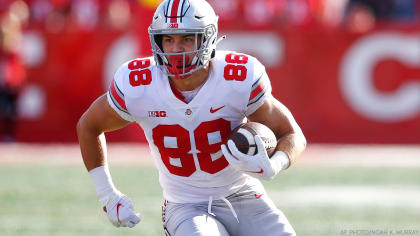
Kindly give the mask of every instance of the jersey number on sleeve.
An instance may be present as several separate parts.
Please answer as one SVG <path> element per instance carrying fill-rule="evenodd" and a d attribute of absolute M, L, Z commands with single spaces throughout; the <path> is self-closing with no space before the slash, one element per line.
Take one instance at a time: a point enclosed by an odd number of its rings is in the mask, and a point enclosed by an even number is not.
<path fill-rule="evenodd" d="M 225 60 L 228 64 L 225 66 L 224 71 L 224 78 L 227 80 L 244 81 L 247 75 L 247 68 L 243 65 L 248 62 L 248 57 L 244 55 L 242 55 L 230 53 L 226 55 Z"/>
<path fill-rule="evenodd" d="M 150 59 L 138 59 L 140 60 L 135 60 L 131 61 L 128 65 L 128 69 L 132 71 L 130 72 L 129 76 L 129 80 L 130 84 L 134 87 L 142 85 L 148 85 L 152 82 L 152 77 L 150 69 L 146 69 L 151 65 Z"/>
<path fill-rule="evenodd" d="M 192 143 L 189 131 L 179 125 L 159 125 L 152 130 L 154 143 L 158 148 L 163 162 L 171 174 L 187 177 L 192 175 L 197 169 L 195 165 L 193 155 L 191 154 L 192 148 Z M 214 161 L 211 155 L 220 151 L 220 145 L 226 141 L 231 131 L 230 122 L 221 118 L 216 120 L 201 123 L 193 132 L 193 137 L 196 149 L 198 150 L 197 156 L 200 170 L 212 174 L 219 172 L 229 165 L 224 156 L 220 157 Z M 176 139 L 176 144 L 172 147 L 165 147 L 165 139 Z M 220 133 L 220 140 L 214 143 L 209 140 L 209 136 L 216 135 Z M 171 164 L 171 159 L 177 159 L 178 165 Z"/>

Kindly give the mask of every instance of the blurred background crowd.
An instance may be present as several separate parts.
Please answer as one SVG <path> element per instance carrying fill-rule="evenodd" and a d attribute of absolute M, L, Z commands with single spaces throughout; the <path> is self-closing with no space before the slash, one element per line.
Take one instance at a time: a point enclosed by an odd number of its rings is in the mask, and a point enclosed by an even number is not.
<path fill-rule="evenodd" d="M 68 88 L 69 83 L 80 83 L 83 87 L 85 82 L 77 80 L 83 72 L 74 72 L 79 68 L 106 55 L 89 51 L 94 45 L 105 44 L 98 51 L 107 49 L 116 37 L 128 33 L 136 35 L 143 40 L 134 54 L 141 55 L 151 55 L 148 50 L 147 31 L 154 10 L 161 0 L 0 0 L 0 141 L 55 141 L 75 141 L 74 134 L 67 138 L 60 134 L 61 126 L 74 125 L 76 119 L 97 94 L 104 91 L 101 85 L 89 95 L 76 88 L 66 92 L 59 89 Z M 350 32 L 361 34 L 377 29 L 378 25 L 385 25 L 403 30 L 417 25 L 420 18 L 420 1 L 415 0 L 208 0 L 222 20 L 219 26 L 221 30 L 244 32 L 249 30 L 268 31 L 273 29 L 281 35 L 288 35 L 287 29 L 304 31 L 310 31 L 316 28 L 323 32 Z M 41 127 L 55 129 L 56 135 L 43 139 L 34 138 L 42 131 Z M 49 101 L 55 98 L 64 100 L 72 98 L 68 103 L 57 105 Z M 93 41 L 85 47 L 74 46 L 66 47 L 77 41 L 82 42 Z M 66 120 L 64 110 L 69 110 L 75 115 L 70 121 Z M 55 54 L 74 56 L 70 58 L 54 59 Z M 28 81 L 42 86 L 24 86 Z M 54 126 L 52 120 L 58 121 L 60 125 Z M 58 110 L 48 114 L 47 109 Z M 44 87 L 46 92 L 42 92 L 38 87 Z M 45 122 L 39 127 L 34 123 Z M 60 90 L 56 94 L 50 90 Z M 60 68 L 62 72 L 58 73 L 56 68 Z M 62 84 L 57 84 L 57 80 L 61 80 Z M 91 58 L 85 55 L 91 53 Z M 101 66 L 106 62 L 100 61 Z M 60 98 L 59 93 L 65 97 Z M 287 39 L 285 44 L 287 50 Z"/>
<path fill-rule="evenodd" d="M 218 0 L 208 0 L 224 21 L 235 23 L 237 27 L 242 27 L 241 22 L 246 22 L 254 25 L 281 24 L 295 26 L 301 26 L 319 24 L 336 27 L 344 26 L 357 27 L 353 24 L 370 24 L 380 21 L 384 21 L 396 23 L 405 23 L 418 20 L 420 7 L 417 0 L 232 0 L 228 1 Z M 107 28 L 112 27 L 123 29 L 133 26 L 132 18 L 138 14 L 139 9 L 146 8 L 153 10 L 162 0 L 0 0 L 0 13 L 5 22 L 7 18 L 14 17 L 24 27 L 28 25 L 44 27 L 48 31 L 56 33 L 68 27 L 87 31 L 99 27 Z"/>

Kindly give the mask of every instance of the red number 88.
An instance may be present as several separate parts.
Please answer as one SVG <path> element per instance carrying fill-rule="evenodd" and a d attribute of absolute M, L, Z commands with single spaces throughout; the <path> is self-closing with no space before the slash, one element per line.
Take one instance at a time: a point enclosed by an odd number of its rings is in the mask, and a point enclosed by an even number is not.
<path fill-rule="evenodd" d="M 240 55 L 231 53 L 226 55 L 225 60 L 228 64 L 225 66 L 224 71 L 224 75 L 225 79 L 229 81 L 232 80 L 239 81 L 243 81 L 246 79 L 247 73 L 247 68 L 243 65 L 237 65 L 240 64 L 246 64 L 248 61 L 248 57 L 244 55 Z"/>
<path fill-rule="evenodd" d="M 134 87 L 142 85 L 148 85 L 151 83 L 152 79 L 152 75 L 150 70 L 145 68 L 149 67 L 151 63 L 149 59 L 141 59 L 139 60 L 135 60 L 131 61 L 128 65 L 128 69 L 132 70 L 129 75 L 129 80 L 130 84 Z M 139 69 L 144 69 L 142 70 L 137 70 Z"/>

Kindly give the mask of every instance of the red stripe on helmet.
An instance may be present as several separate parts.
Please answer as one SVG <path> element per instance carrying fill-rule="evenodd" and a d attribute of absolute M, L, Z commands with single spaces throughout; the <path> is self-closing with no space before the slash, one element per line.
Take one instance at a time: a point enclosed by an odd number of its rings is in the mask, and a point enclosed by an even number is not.
<path fill-rule="evenodd" d="M 126 110 L 127 110 L 124 99 L 121 97 L 120 96 L 116 90 L 115 86 L 115 82 L 112 82 L 111 85 L 110 89 L 111 93 L 114 98 L 118 103 L 120 106 Z"/>
<path fill-rule="evenodd" d="M 178 10 L 179 6 L 180 0 L 173 0 L 172 6 L 171 13 L 170 23 L 177 23 Z"/>

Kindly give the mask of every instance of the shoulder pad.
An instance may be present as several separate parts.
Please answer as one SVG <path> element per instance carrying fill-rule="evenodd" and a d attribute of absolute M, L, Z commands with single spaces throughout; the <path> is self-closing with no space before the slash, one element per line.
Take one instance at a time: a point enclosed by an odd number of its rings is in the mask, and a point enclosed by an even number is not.
<path fill-rule="evenodd" d="M 217 51 L 216 56 L 213 61 L 215 68 L 227 82 L 237 89 L 243 89 L 247 90 L 260 78 L 265 74 L 265 68 L 255 57 L 245 54 L 232 51 Z"/>
<path fill-rule="evenodd" d="M 264 101 L 271 93 L 271 86 L 270 81 L 263 65 L 254 57 L 246 54 L 229 51 L 217 51 L 216 56 L 212 62 L 214 66 L 214 69 L 218 77 L 222 80 L 221 82 L 226 84 L 226 86 L 230 88 L 230 92 L 242 100 L 237 102 L 242 104 L 246 115 L 252 114 L 256 109 L 262 105 Z"/>
<path fill-rule="evenodd" d="M 115 74 L 114 79 L 117 85 L 121 90 L 124 95 L 131 98 L 137 98 L 141 97 L 144 93 L 145 87 L 152 82 L 152 77 L 155 66 L 155 62 L 153 57 L 146 58 L 139 58 L 129 61 L 125 63 L 120 66 Z"/>

